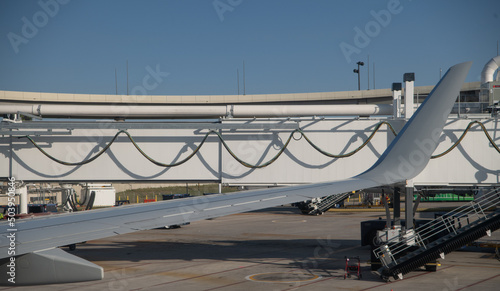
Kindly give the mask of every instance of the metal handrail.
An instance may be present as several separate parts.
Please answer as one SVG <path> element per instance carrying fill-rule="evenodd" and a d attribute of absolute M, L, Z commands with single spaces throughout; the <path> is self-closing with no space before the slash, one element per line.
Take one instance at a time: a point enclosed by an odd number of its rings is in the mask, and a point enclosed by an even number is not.
<path fill-rule="evenodd" d="M 387 255 L 390 257 L 390 260 L 385 259 L 381 260 L 386 267 L 397 263 L 395 256 L 415 245 L 419 246 L 427 250 L 426 240 L 432 241 L 432 237 L 444 232 L 452 236 L 457 235 L 461 229 L 484 220 L 486 216 L 485 210 L 494 206 L 500 205 L 500 189 L 495 189 L 482 196 L 443 215 L 419 227 L 410 235 L 402 239 L 402 236 L 395 237 L 389 240 L 383 245 L 373 251 L 375 255 L 379 259 Z M 465 218 L 465 224 L 460 220 Z M 416 244 L 407 244 L 412 241 Z M 458 227 L 456 224 L 458 221 Z"/>

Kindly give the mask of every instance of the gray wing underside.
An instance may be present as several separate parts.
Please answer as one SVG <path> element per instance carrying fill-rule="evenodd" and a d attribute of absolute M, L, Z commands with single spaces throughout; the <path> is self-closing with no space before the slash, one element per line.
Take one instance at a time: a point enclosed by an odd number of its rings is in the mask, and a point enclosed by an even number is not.
<path fill-rule="evenodd" d="M 223 216 L 306 200 L 313 198 L 379 186 L 375 181 L 357 178 L 347 180 L 330 182 L 325 183 L 240 192 L 229 194 L 220 194 L 134 205 L 129 205 L 112 208 L 89 211 L 55 215 L 36 219 L 18 220 L 16 224 L 16 255 L 23 254 L 65 245 L 148 229 Z M 8 225 L 0 225 L 0 233 L 1 242 L 0 253 L 3 257 L 7 257 L 9 245 L 7 237 L 10 233 Z"/>
<path fill-rule="evenodd" d="M 144 204 L 133 205 L 39 218 L 16 221 L 16 230 L 11 230 L 7 223 L 0 224 L 0 258 L 7 257 L 10 241 L 8 235 L 15 232 L 16 256 L 85 241 L 142 230 L 228 215 L 306 200 L 313 198 L 403 182 L 416 176 L 424 169 L 432 153 L 436 147 L 447 117 L 464 81 L 471 64 L 471 62 L 455 65 L 447 73 L 380 158 L 370 169 L 355 177 L 345 180 L 289 187 L 240 192 L 232 194 L 206 196 Z"/>

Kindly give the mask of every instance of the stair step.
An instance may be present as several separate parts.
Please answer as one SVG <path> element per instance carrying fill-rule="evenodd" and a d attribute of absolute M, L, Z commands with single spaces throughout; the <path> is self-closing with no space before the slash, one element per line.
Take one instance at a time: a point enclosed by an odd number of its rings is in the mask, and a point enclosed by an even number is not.
<path fill-rule="evenodd" d="M 480 198 L 476 204 L 472 203 L 470 209 L 461 207 L 449 212 L 447 218 L 439 218 L 431 222 L 423 228 L 419 229 L 425 232 L 424 238 L 421 238 L 416 228 L 416 236 L 420 239 L 426 240 L 443 231 L 442 227 L 445 226 L 448 234 L 417 249 L 389 263 L 382 272 L 382 276 L 397 278 L 398 274 L 405 274 L 430 262 L 437 259 L 442 255 L 450 252 L 476 240 L 484 236 L 489 232 L 494 231 L 500 228 L 500 212 L 498 211 L 484 215 L 483 209 L 494 206 L 500 205 L 500 192 L 498 188 Z M 395 241 L 393 245 L 389 245 L 395 255 L 409 249 L 411 245 L 404 245 L 404 242 L 399 242 Z M 470 222 L 468 213 L 485 216 Z M 429 233 L 429 227 L 438 228 L 434 234 Z M 455 228 L 455 218 L 459 221 L 461 227 Z M 380 254 L 381 248 L 375 250 L 376 254 Z M 460 218 L 467 218 L 467 221 L 461 221 Z"/>

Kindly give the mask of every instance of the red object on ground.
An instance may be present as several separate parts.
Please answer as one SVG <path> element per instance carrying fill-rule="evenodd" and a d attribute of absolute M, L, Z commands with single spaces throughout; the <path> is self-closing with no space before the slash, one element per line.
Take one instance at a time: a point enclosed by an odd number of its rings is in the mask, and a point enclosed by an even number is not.
<path fill-rule="evenodd" d="M 360 260 L 358 256 L 350 259 L 355 260 L 357 260 L 357 264 L 349 264 L 350 258 L 346 257 L 345 258 L 345 268 L 344 279 L 349 278 L 351 277 L 351 273 L 357 273 L 358 279 L 360 279 L 362 278 L 360 265 Z"/>

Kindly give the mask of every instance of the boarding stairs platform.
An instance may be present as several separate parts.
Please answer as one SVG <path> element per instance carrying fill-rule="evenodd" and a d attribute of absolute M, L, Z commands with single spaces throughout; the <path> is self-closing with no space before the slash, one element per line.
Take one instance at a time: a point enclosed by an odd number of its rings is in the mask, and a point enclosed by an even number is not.
<path fill-rule="evenodd" d="M 312 215 L 320 215 L 349 197 L 353 193 L 351 192 L 344 193 L 335 195 L 327 196 L 310 201 L 306 202 L 296 203 L 296 204 L 303 214 Z"/>
<path fill-rule="evenodd" d="M 500 209 L 496 210 L 500 203 L 500 187 L 474 200 L 415 229 L 410 229 L 400 235 L 388 241 L 383 245 L 373 251 L 376 258 L 382 262 L 383 267 L 378 270 L 383 280 L 388 281 L 391 276 L 395 279 L 402 279 L 404 275 L 437 259 L 445 259 L 445 255 L 486 235 L 491 236 L 491 232 L 500 228 Z"/>

